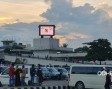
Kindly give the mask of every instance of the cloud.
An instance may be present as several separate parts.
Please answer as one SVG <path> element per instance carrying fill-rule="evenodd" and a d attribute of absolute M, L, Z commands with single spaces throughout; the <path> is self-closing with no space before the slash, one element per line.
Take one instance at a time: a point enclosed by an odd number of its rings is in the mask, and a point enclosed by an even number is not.
<path fill-rule="evenodd" d="M 65 35 L 56 35 L 53 37 L 59 39 L 60 45 L 61 45 L 68 42 L 70 40 L 78 40 L 82 39 L 91 38 L 87 35 L 86 35 L 78 33 L 69 33 Z"/>
<path fill-rule="evenodd" d="M 62 45 L 65 43 L 67 43 L 67 38 L 62 35 L 55 35 L 54 38 L 59 39 L 59 44 Z"/>
<path fill-rule="evenodd" d="M 109 12 L 111 12 L 111 6 L 102 6 L 97 8 L 88 3 L 85 4 L 77 7 L 73 6 L 72 0 L 48 0 L 44 2 L 40 2 L 42 1 L 36 3 L 34 0 L 31 3 L 29 0 L 26 2 L 26 1 L 22 3 L 16 4 L 15 3 L 14 7 L 18 8 L 18 7 L 22 7 L 24 9 L 19 8 L 16 14 L 16 12 L 13 12 L 12 14 L 11 10 L 15 11 L 15 8 L 13 8 L 13 5 L 12 3 L 7 2 L 7 5 L 5 1 L 5 5 L 10 6 L 8 5 L 12 6 L 9 8 L 2 5 L 4 10 L 8 9 L 11 13 L 8 12 L 7 14 L 11 15 L 9 16 L 16 15 L 12 17 L 17 23 L 7 24 L 1 26 L 0 29 L 0 34 L 1 38 L 0 39 L 5 38 L 11 38 L 11 36 L 19 41 L 32 41 L 34 37 L 35 38 L 40 38 L 38 34 L 38 25 L 41 24 L 52 24 L 56 25 L 56 34 L 55 38 L 59 38 L 60 40 L 60 44 L 67 43 L 68 43 L 70 47 L 74 47 L 74 48 L 82 46 L 82 43 L 95 40 L 95 39 L 102 38 L 109 39 L 110 42 L 112 42 L 112 35 L 111 37 L 112 29 L 112 19 Z M 27 3 L 25 6 L 24 7 L 24 3 Z M 6 13 L 5 11 L 4 15 Z M 0 16 L 0 17 L 4 17 L 2 16 Z M 19 13 L 22 12 L 24 13 Z"/>
<path fill-rule="evenodd" d="M 68 40 L 69 39 L 85 39 L 90 37 L 88 36 L 83 34 L 77 33 L 70 33 L 66 36 Z"/>
<path fill-rule="evenodd" d="M 107 12 L 112 19 L 112 6 L 110 6 L 106 3 L 102 3 L 99 5 L 99 9 L 100 8 Z"/>
<path fill-rule="evenodd" d="M 17 21 L 18 18 L 20 22 L 24 22 L 28 23 L 35 22 L 40 22 L 45 20 L 47 20 L 43 18 L 39 15 L 41 14 L 47 10 L 48 7 L 49 9 L 49 4 L 47 4 L 44 2 L 40 0 L 41 1 L 29 0 L 23 0 L 25 1 L 21 0 L 23 1 L 18 0 L 20 1 L 12 0 L 13 1 L 9 0 L 11 1 L 7 0 L 2 0 L 4 1 L 0 1 L 1 5 L 0 3 L 0 11 L 1 15 L 0 13 L 0 18 L 11 18 L 11 20 L 7 20 L 7 21 L 5 20 L 1 22 L 0 21 L 0 25 L 3 24 L 7 23 L 11 23 L 12 22 L 13 24 L 13 21 Z"/>
<path fill-rule="evenodd" d="M 49 21 L 54 22 L 70 22 L 86 24 L 93 24 L 97 25 L 101 19 L 104 19 L 104 21 L 107 20 L 108 14 L 107 12 L 102 9 L 99 9 L 95 10 L 97 9 L 89 4 L 85 4 L 84 6 L 74 7 L 73 8 L 71 3 L 66 1 L 67 0 L 60 0 L 62 1 L 56 0 L 51 0 L 52 4 L 51 3 L 51 8 L 49 9 L 41 15 L 41 16 L 45 18 Z M 60 9 L 57 7 L 61 7 Z M 103 21 L 102 22 L 103 24 Z"/>
<path fill-rule="evenodd" d="M 39 38 L 38 27 L 39 23 L 35 22 L 37 23 L 28 23 L 30 24 L 26 23 L 22 23 L 8 24 L 5 25 L 0 27 L 0 40 L 8 40 L 6 39 L 11 40 L 12 40 L 12 39 L 16 41 L 17 42 L 23 42 L 25 45 L 27 41 L 28 43 L 33 44 L 33 39 L 35 38 Z"/>
<path fill-rule="evenodd" d="M 112 19 L 107 11 L 102 8 L 97 8 L 88 3 L 85 4 L 81 6 L 74 7 L 70 0 L 66 1 L 68 0 L 50 0 L 51 2 L 51 8 L 50 8 L 45 12 L 42 14 L 40 15 L 45 18 L 51 23 L 53 22 L 54 23 L 58 26 L 56 34 L 62 35 L 67 37 L 76 39 L 79 38 L 77 41 L 80 40 L 80 42 L 82 41 L 81 38 L 85 38 L 87 40 L 91 39 L 92 40 L 100 38 L 103 38 L 108 39 L 112 42 L 111 36 L 110 36 L 112 32 Z"/>

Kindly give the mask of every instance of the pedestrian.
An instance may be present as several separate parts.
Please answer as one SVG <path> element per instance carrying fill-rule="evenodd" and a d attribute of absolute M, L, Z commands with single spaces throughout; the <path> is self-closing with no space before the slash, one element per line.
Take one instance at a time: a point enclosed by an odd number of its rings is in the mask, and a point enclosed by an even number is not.
<path fill-rule="evenodd" d="M 40 64 L 38 64 L 37 75 L 39 79 L 39 85 L 42 85 L 43 80 L 43 76 L 42 71 Z"/>
<path fill-rule="evenodd" d="M 9 77 L 10 75 L 9 82 L 9 86 L 14 86 L 15 82 L 15 78 L 14 77 L 15 75 L 14 70 L 15 72 L 14 65 L 15 64 L 11 64 L 9 70 Z"/>
<path fill-rule="evenodd" d="M 30 84 L 33 85 L 34 83 L 34 79 L 36 72 L 34 66 L 34 64 L 32 64 L 32 68 L 31 66 L 30 71 L 31 80 Z"/>
<path fill-rule="evenodd" d="M 111 81 L 111 75 L 109 74 L 110 70 L 108 69 L 107 68 L 107 72 L 105 85 L 105 89 L 110 89 Z"/>
<path fill-rule="evenodd" d="M 26 71 L 25 67 L 26 66 L 22 65 L 22 69 L 21 78 L 21 84 L 22 86 L 26 85 L 25 81 Z"/>
<path fill-rule="evenodd" d="M 20 75 L 21 72 L 22 74 L 22 69 L 18 68 L 18 66 L 17 64 L 15 71 L 15 86 L 21 86 Z"/>

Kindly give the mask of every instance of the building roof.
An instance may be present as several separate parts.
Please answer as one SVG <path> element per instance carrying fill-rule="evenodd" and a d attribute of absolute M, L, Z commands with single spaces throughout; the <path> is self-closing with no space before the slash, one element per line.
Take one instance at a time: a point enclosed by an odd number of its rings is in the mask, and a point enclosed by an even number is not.
<path fill-rule="evenodd" d="M 12 48 L 12 46 L 0 46 L 0 49 Z"/>

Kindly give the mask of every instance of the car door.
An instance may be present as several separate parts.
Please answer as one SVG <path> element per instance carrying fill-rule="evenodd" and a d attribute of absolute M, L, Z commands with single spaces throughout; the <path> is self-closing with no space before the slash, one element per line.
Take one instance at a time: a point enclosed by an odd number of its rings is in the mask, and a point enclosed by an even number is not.
<path fill-rule="evenodd" d="M 6 68 L 1 74 L 0 76 L 2 84 L 4 84 L 2 85 L 6 84 L 4 85 L 9 84 L 9 68 Z"/>

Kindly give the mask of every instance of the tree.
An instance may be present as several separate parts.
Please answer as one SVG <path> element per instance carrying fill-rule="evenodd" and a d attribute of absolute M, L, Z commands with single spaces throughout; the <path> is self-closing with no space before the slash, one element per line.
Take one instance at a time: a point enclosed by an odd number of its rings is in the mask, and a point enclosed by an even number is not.
<path fill-rule="evenodd" d="M 67 48 L 68 44 L 66 43 L 65 42 L 62 46 L 62 47 Z"/>
<path fill-rule="evenodd" d="M 101 63 L 101 61 L 110 60 L 112 60 L 112 52 L 111 43 L 106 39 L 100 39 L 96 40 L 92 41 L 94 42 L 83 43 L 89 45 L 90 45 L 88 53 L 85 58 L 88 60 L 96 61 L 96 60 L 100 61 L 100 65 Z"/>
<path fill-rule="evenodd" d="M 5 50 L 4 48 L 4 52 L 10 54 L 11 53 L 11 49 L 10 48 L 6 48 Z"/>
<path fill-rule="evenodd" d="M 89 50 L 90 49 L 86 46 L 81 47 L 77 48 L 73 51 L 76 53 L 87 53 Z"/>

